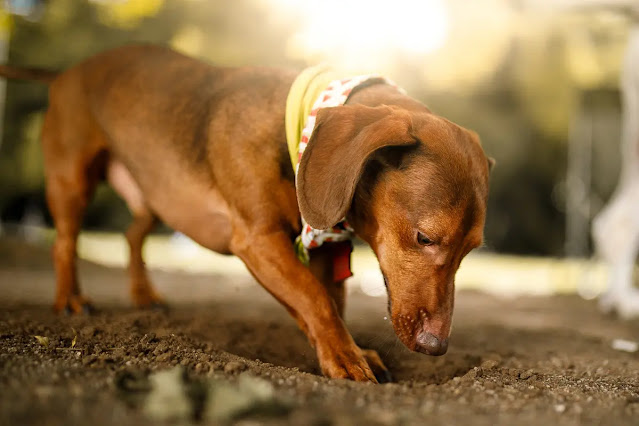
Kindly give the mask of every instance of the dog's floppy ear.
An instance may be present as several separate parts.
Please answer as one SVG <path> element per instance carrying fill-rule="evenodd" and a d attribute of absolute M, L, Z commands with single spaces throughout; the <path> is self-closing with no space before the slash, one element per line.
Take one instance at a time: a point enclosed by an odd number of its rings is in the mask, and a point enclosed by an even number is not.
<path fill-rule="evenodd" d="M 355 189 L 367 161 L 376 150 L 384 147 L 415 144 L 416 140 L 411 134 L 411 117 L 407 112 L 390 106 L 370 107 L 359 105 L 346 105 L 321 109 L 318 114 L 316 125 L 300 162 L 297 177 L 297 195 L 301 213 L 308 224 L 317 229 L 328 229 L 343 219 L 351 205 Z"/>

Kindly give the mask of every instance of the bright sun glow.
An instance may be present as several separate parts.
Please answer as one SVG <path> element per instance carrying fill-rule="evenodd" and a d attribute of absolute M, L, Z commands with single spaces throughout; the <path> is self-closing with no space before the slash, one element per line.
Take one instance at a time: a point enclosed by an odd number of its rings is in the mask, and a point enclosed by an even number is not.
<path fill-rule="evenodd" d="M 398 0 L 383 2 L 372 2 L 368 0 L 332 0 L 312 1 L 270 0 L 284 10 L 295 9 L 300 19 L 299 29 L 292 41 L 292 47 L 297 54 L 304 52 L 308 56 L 325 56 L 353 61 L 367 61 L 369 55 L 378 55 L 385 53 L 426 54 L 442 47 L 448 35 L 448 16 L 444 0 Z"/>

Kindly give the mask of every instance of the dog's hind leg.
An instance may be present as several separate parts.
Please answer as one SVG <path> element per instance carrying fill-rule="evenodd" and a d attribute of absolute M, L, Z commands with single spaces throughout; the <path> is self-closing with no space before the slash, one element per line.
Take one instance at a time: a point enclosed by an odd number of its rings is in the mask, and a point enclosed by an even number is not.
<path fill-rule="evenodd" d="M 84 214 L 92 194 L 100 178 L 100 168 L 104 158 L 99 149 L 75 149 L 79 147 L 87 147 L 67 140 L 62 142 L 60 136 L 56 131 L 51 113 L 47 113 L 42 133 L 43 149 L 45 163 L 46 193 L 47 201 L 56 229 L 56 235 L 52 250 L 56 276 L 56 295 L 53 309 L 57 312 L 88 313 L 92 310 L 90 303 L 81 293 L 77 275 L 76 262 L 76 245 Z"/>
<path fill-rule="evenodd" d="M 133 217 L 133 221 L 125 233 L 130 249 L 129 272 L 131 281 L 130 288 L 132 300 L 138 307 L 147 308 L 165 308 L 163 301 L 154 289 L 148 277 L 143 258 L 142 251 L 144 240 L 156 224 L 157 218 L 148 206 L 139 187 L 123 164 L 115 160 L 111 160 L 107 168 L 107 180 L 114 189 L 125 201 Z"/>

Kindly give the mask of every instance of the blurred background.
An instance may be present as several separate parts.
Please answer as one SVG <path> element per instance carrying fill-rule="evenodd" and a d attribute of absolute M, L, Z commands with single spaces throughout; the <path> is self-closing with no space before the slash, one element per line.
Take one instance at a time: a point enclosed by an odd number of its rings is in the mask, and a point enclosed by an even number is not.
<path fill-rule="evenodd" d="M 372 71 L 385 74 L 440 115 L 479 133 L 486 152 L 497 160 L 492 176 L 484 253 L 556 259 L 587 259 L 591 254 L 590 223 L 614 191 L 620 167 L 620 108 L 619 77 L 632 16 L 625 9 L 583 8 L 583 4 L 546 0 L 401 0 L 373 2 L 361 0 L 233 0 L 4 0 L 0 18 L 1 35 L 0 60 L 16 65 L 62 69 L 105 49 L 133 42 L 160 43 L 218 65 L 264 65 L 299 69 L 323 61 L 354 72 Z M 47 88 L 39 83 L 11 81 L 0 87 L 0 103 L 4 117 L 0 147 L 0 218 L 6 232 L 15 224 L 51 226 L 44 200 L 42 161 L 39 139 L 42 117 L 47 104 Z M 124 205 L 107 186 L 99 190 L 85 220 L 85 230 L 124 231 L 130 218 Z"/>

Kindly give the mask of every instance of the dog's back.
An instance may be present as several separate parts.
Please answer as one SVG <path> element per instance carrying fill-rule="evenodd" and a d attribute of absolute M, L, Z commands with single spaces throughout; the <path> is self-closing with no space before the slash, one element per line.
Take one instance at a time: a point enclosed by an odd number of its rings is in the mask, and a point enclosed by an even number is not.
<path fill-rule="evenodd" d="M 76 160 L 79 168 L 89 168 L 99 176 L 109 175 L 110 168 L 115 164 L 118 170 L 127 169 L 126 186 L 137 185 L 144 194 L 145 202 L 167 224 L 186 233 L 208 247 L 223 252 L 227 251 L 190 229 L 199 228 L 225 208 L 223 195 L 219 193 L 217 182 L 220 175 L 231 181 L 238 181 L 226 175 L 233 172 L 232 163 L 248 154 L 272 159 L 261 163 L 272 164 L 279 171 L 279 164 L 286 160 L 283 115 L 287 90 L 295 74 L 264 68 L 229 68 L 215 67 L 162 47 L 147 45 L 135 45 L 111 50 L 95 56 L 69 69 L 54 80 L 50 89 L 50 105 L 43 134 L 43 141 L 47 168 L 55 170 L 57 162 L 66 172 L 70 161 Z M 253 139 L 246 134 L 256 134 Z"/>

